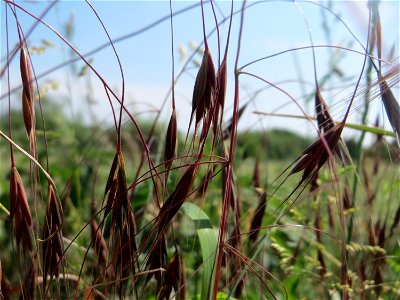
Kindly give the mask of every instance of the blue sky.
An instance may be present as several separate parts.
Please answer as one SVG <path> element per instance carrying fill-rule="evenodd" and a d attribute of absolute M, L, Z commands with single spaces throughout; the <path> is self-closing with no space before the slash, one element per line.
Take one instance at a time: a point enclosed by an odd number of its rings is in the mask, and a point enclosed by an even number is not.
<path fill-rule="evenodd" d="M 171 81 L 171 40 L 170 23 L 167 19 L 161 24 L 138 35 L 115 44 L 122 63 L 126 81 L 126 98 L 134 115 L 150 118 L 154 117 L 154 109 L 159 108 L 168 91 Z M 240 62 L 241 66 L 258 58 L 291 48 L 310 45 L 307 28 L 304 20 L 297 7 L 290 1 L 265 1 L 248 9 L 245 14 Z M 311 114 L 313 105 L 303 102 L 314 89 L 313 80 L 314 73 L 311 49 L 287 53 L 252 65 L 245 70 L 277 84 L 295 98 Z M 45 86 L 48 81 L 57 81 L 60 89 L 50 95 L 57 95 L 59 103 L 72 99 L 70 109 L 76 115 L 90 109 L 98 121 L 110 116 L 110 109 L 102 86 L 92 73 L 79 79 L 73 72 L 78 72 L 83 66 L 81 61 L 73 66 L 69 66 L 40 79 L 39 86 Z M 266 89 L 254 99 L 241 123 L 241 129 L 275 127 L 285 127 L 304 133 L 314 133 L 312 127 L 304 121 L 279 118 L 260 117 L 253 114 L 254 110 L 271 112 L 286 104 L 278 113 L 300 114 L 299 110 L 287 96 L 257 80 L 247 76 L 241 76 L 241 102 L 245 103 L 258 89 Z M 169 1 L 93 1 L 93 5 L 99 14 L 113 39 L 129 34 L 169 14 Z M 45 21 L 65 36 L 65 25 L 73 15 L 74 34 L 68 39 L 83 54 L 107 42 L 107 38 L 98 20 L 84 1 L 59 1 L 45 17 Z M 319 79 L 329 72 L 333 54 L 340 58 L 339 67 L 350 80 L 337 77 L 324 87 L 323 96 L 332 107 L 334 116 L 339 119 L 343 116 L 345 99 L 352 93 L 355 80 L 361 69 L 363 57 L 357 54 L 329 49 L 316 49 L 317 72 Z M 363 51 L 343 25 L 328 12 L 311 3 L 298 2 L 310 27 L 314 44 L 350 47 L 357 51 Z M 174 18 L 175 74 L 179 72 L 183 64 L 179 50 L 184 48 L 189 56 L 193 45 L 199 45 L 202 41 L 201 9 L 197 7 Z M 60 39 L 40 24 L 29 39 L 30 46 L 40 46 L 43 38 L 55 44 L 42 55 L 31 55 L 36 74 L 40 74 L 70 57 L 70 52 Z M 333 1 L 324 3 L 338 13 L 357 37 L 365 44 L 366 40 L 368 13 L 366 1 Z M 399 1 L 382 1 L 380 8 L 383 31 L 384 58 L 388 60 L 390 51 L 393 47 L 397 64 L 399 56 Z M 192 63 L 176 85 L 176 96 L 180 128 L 185 130 L 188 123 L 192 90 L 197 69 L 196 64 Z M 94 66 L 116 91 L 121 91 L 121 78 L 115 56 L 109 47 L 91 57 Z M 233 66 L 236 53 L 239 19 L 238 15 L 234 17 L 228 65 L 230 71 L 226 104 L 228 119 L 233 95 Z M 48 1 L 16 2 L 38 16 L 47 5 Z M 6 56 L 5 11 L 5 2 L 1 4 L 1 59 Z M 24 31 L 28 30 L 33 22 L 32 18 L 18 10 L 18 19 Z M 15 21 L 9 11 L 9 45 L 16 45 Z M 216 13 L 219 20 L 229 14 L 230 1 L 216 1 L 222 13 Z M 216 26 L 208 3 L 205 7 L 207 33 Z M 218 59 L 217 39 L 215 34 L 208 38 L 215 65 Z M 378 113 L 382 116 L 382 104 L 375 98 L 370 114 L 371 124 Z M 177 11 L 194 3 L 187 1 L 172 1 L 173 10 Z M 227 26 L 223 25 L 221 29 L 221 47 L 225 46 Z M 11 64 L 12 74 L 18 74 L 18 59 Z M 11 76 L 11 87 L 17 86 L 20 80 L 19 76 Z M 162 114 L 166 118 L 170 115 L 170 98 Z M 1 96 L 8 91 L 2 77 Z M 86 94 L 95 102 L 90 106 L 85 102 Z M 329 28 L 330 40 L 323 26 L 324 21 Z M 7 107 L 3 98 L 0 105 L 2 111 Z M 240 8 L 241 2 L 235 0 L 235 10 Z M 358 112 L 353 112 L 353 121 L 357 122 Z M 398 98 L 398 86 L 393 88 Z M 195 59 L 200 62 L 201 56 L 197 55 Z"/>

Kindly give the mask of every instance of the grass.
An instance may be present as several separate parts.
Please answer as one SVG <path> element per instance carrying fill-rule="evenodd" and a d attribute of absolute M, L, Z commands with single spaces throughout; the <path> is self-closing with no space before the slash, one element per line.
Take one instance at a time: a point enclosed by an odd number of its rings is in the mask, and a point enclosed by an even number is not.
<path fill-rule="evenodd" d="M 241 65 L 241 53 L 246 47 L 246 19 L 254 3 L 232 4 L 225 17 L 218 14 L 218 3 L 211 1 L 188 6 L 187 10 L 198 10 L 203 33 L 202 44 L 187 59 L 180 73 L 175 72 L 174 22 L 176 17 L 171 1 L 169 16 L 158 21 L 170 20 L 171 46 L 171 85 L 164 102 L 152 120 L 138 117 L 128 104 L 123 63 L 115 44 L 94 5 L 86 2 L 107 37 L 121 75 L 121 92 L 114 89 L 90 59 L 73 46 L 71 32 L 64 35 L 46 22 L 45 13 L 37 17 L 22 4 L 4 0 L 6 51 L 0 78 L 6 83 L 5 96 L 1 100 L 8 108 L 1 120 L 0 241 L 0 297 L 6 299 L 84 298 L 188 299 L 395 299 L 400 296 L 398 229 L 400 217 L 400 207 L 397 200 L 400 193 L 399 162 L 399 106 L 395 94 L 399 81 L 398 57 L 389 61 L 382 58 L 382 28 L 378 5 L 370 2 L 367 40 L 361 43 L 348 27 L 351 41 L 361 44 L 362 51 L 341 46 L 342 56 L 355 51 L 363 59 L 359 69 L 346 71 L 352 84 L 342 92 L 348 95 L 334 105 L 324 98 L 329 84 L 338 84 L 330 77 L 342 66 L 333 64 L 327 76 L 319 77 L 317 71 L 320 64 L 307 18 L 299 3 L 290 4 L 301 16 L 309 34 L 307 48 L 312 54 L 313 79 L 311 93 L 296 98 L 286 87 L 252 71 L 250 67 L 271 60 L 271 55 Z M 84 64 L 85 72 L 80 71 L 79 76 L 95 76 L 108 104 L 113 121 L 84 124 L 67 115 L 68 105 L 57 106 L 52 103 L 56 94 L 42 94 L 40 75 L 36 73 L 29 30 L 25 30 L 21 13 L 36 20 L 31 30 L 39 32 L 47 27 Z M 237 129 L 251 107 L 251 117 L 303 118 L 313 130 L 313 136 L 304 138 L 284 130 L 262 129 L 243 131 Z M 254 90 L 245 101 L 246 79 L 282 94 L 296 106 L 302 116 L 258 111 L 256 99 L 261 90 Z M 192 74 L 191 112 L 188 124 L 181 125 L 177 109 L 181 105 L 176 90 L 183 74 Z M 374 99 L 383 103 L 384 111 L 393 131 L 369 124 L 368 105 Z M 314 4 L 340 24 L 346 23 L 330 7 Z M 349 127 L 360 132 L 358 140 L 348 143 L 343 134 Z M 10 26 L 15 25 L 18 44 L 12 51 Z M 350 116 L 357 113 L 362 116 L 357 124 L 347 122 Z M 365 145 L 364 135 L 371 134 L 376 142 Z M 170 118 L 164 125 L 159 117 L 165 110 Z M 15 75 L 20 88 L 10 87 Z M 14 109 L 11 101 L 19 101 L 21 109 Z M 334 29 L 328 27 L 323 28 L 328 37 Z M 293 81 L 304 89 L 304 79 Z M 19 66 L 18 76 L 12 72 L 14 64 Z M 222 32 L 223 22 L 228 27 L 224 36 Z M 233 72 L 228 67 L 228 62 L 234 62 Z M 274 55 L 283 60 L 285 52 Z M 292 48 L 288 52 L 306 49 Z M 170 101 L 171 111 L 166 108 Z"/>

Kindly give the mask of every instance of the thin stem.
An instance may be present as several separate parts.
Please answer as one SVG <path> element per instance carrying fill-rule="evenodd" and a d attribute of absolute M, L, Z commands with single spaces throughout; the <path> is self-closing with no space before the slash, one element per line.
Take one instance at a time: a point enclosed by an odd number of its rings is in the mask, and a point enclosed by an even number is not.
<path fill-rule="evenodd" d="M 226 225 L 228 220 L 229 200 L 229 194 L 230 186 L 232 183 L 233 166 L 232 165 L 235 152 L 236 134 L 238 117 L 239 97 L 239 76 L 238 63 L 240 54 L 242 34 L 243 28 L 244 19 L 244 15 L 246 0 L 244 0 L 242 6 L 240 25 L 239 29 L 238 44 L 235 63 L 235 85 L 234 106 L 232 120 L 232 124 L 231 139 L 229 155 L 228 160 L 227 171 L 227 177 L 224 182 L 225 188 L 222 211 L 221 219 L 220 220 L 218 244 L 218 253 L 215 270 L 215 275 L 213 293 L 213 299 L 216 299 L 218 290 L 218 284 L 220 279 L 224 245 L 224 241 L 226 232 Z"/>
<path fill-rule="evenodd" d="M 7 79 L 8 93 L 7 91 L 8 97 L 8 118 L 9 134 L 11 140 L 12 138 L 11 115 L 11 104 L 10 83 L 10 77 L 9 66 L 7 66 Z M 8 18 L 8 8 L 6 5 L 5 9 L 5 13 L 6 31 L 6 43 L 7 57 L 7 61 L 9 61 L 9 39 Z M 13 147 L 11 143 L 10 144 L 11 168 L 15 166 Z"/>
<path fill-rule="evenodd" d="M 208 49 L 208 44 L 206 34 L 205 20 L 204 11 L 204 5 L 203 0 L 201 0 L 201 8 L 202 18 L 203 34 L 204 43 L 205 47 L 205 51 L 209 50 Z"/>
<path fill-rule="evenodd" d="M 121 62 L 118 54 L 114 44 L 108 32 L 108 31 L 99 15 L 92 5 L 88 0 L 85 0 L 96 16 L 105 32 L 108 38 L 110 44 L 113 49 L 115 55 L 117 60 L 121 75 L 122 81 L 122 92 L 120 104 L 119 121 L 118 120 L 117 135 L 118 140 L 117 143 L 117 151 L 120 152 L 121 150 L 121 133 L 122 115 L 124 106 L 125 92 L 125 83 L 124 74 Z"/>
<path fill-rule="evenodd" d="M 174 61 L 175 63 L 174 54 L 174 39 L 173 20 L 173 15 L 172 4 L 172 0 L 169 1 L 170 11 L 170 19 L 171 39 L 171 48 L 172 68 L 172 72 L 171 70 L 172 76 L 172 87 L 171 85 L 172 91 L 172 109 L 174 112 L 175 108 L 175 78 Z"/>

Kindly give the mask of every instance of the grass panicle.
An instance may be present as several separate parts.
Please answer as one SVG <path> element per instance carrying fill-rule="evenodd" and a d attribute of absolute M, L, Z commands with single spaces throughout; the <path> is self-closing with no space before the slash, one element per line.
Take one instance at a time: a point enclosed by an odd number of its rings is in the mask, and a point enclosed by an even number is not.
<path fill-rule="evenodd" d="M 269 32 L 256 30 L 259 14 L 267 7 L 260 1 L 231 2 L 230 7 L 213 1 L 200 1 L 173 11 L 173 2 L 156 4 L 165 8 L 165 15 L 119 37 L 109 34 L 104 6 L 84 1 L 76 4 L 87 8 L 84 18 L 92 16 L 107 39 L 107 43 L 91 49 L 86 40 L 78 38 L 82 15 L 72 15 L 67 23 L 55 24 L 51 14 L 54 8 L 64 19 L 63 1 L 54 1 L 38 13 L 22 1 L 4 0 L 2 31 L 6 48 L 1 60 L 0 77 L 5 88 L 0 98 L 5 103 L 7 118 L 0 118 L 0 134 L 11 151 L 0 151 L 0 161 L 11 161 L 11 168 L 2 172 L 10 187 L 0 186 L 0 299 L 179 299 L 283 299 L 310 298 L 373 299 L 398 297 L 398 231 L 400 220 L 400 207 L 397 202 L 400 122 L 400 109 L 396 93 L 400 76 L 396 44 L 390 51 L 384 51 L 388 42 L 395 40 L 384 27 L 392 19 L 383 17 L 381 7 L 393 4 L 382 1 L 369 1 L 364 20 L 365 41 L 359 41 L 335 3 L 303 2 L 285 3 L 289 17 L 303 17 L 308 46 L 287 48 L 270 54 L 271 47 L 248 52 L 250 32 L 265 38 Z M 132 55 L 120 61 L 117 43 L 146 37 L 155 26 L 169 34 L 161 42 L 157 56 Z M 181 40 L 182 17 L 201 11 L 202 32 L 193 31 L 193 44 L 179 46 L 180 61 L 175 57 L 176 41 Z M 145 75 L 152 65 L 161 66 L 157 82 L 144 84 L 144 98 L 131 99 L 126 79 L 139 70 L 141 79 L 156 79 Z M 292 124 L 284 123 L 285 130 L 276 130 L 268 116 L 300 120 L 295 134 L 285 132 Z M 58 64 L 46 66 L 42 63 L 66 46 L 70 58 Z M 83 123 L 75 112 L 75 95 L 87 100 Z M 187 103 L 190 114 L 186 132 L 181 133 L 178 118 Z M 310 27 L 310 9 L 318 9 L 323 23 Z M 107 100 L 108 114 L 100 121 L 97 100 Z M 163 102 L 158 103 L 154 92 L 165 90 Z M 316 32 L 322 33 L 324 44 L 315 44 Z M 66 82 L 56 71 L 67 66 Z M 381 97 L 383 113 L 371 102 Z M 353 129 L 358 131 L 355 140 L 347 140 Z M 165 54 L 170 55 L 171 62 L 165 71 Z M 373 144 L 367 143 L 368 133 L 376 136 Z M 121 77 L 112 76 L 113 62 Z M 287 29 L 277 25 L 278 32 L 286 36 Z M 382 121 L 387 119 L 393 129 L 388 131 Z M 295 65 L 289 69 L 290 55 L 295 57 Z M 131 2 L 133 9 L 148 2 Z M 136 60 L 150 57 L 150 65 Z M 285 113 L 297 108 L 299 115 Z M 274 14 L 275 3 L 267 8 Z M 112 5 L 123 9 L 123 2 Z M 304 59 L 312 52 L 312 61 Z M 102 199 L 101 205 L 96 205 L 95 199 Z M 317 137 L 309 138 L 310 129 Z"/>
<path fill-rule="evenodd" d="M 339 123 L 333 127 L 330 131 L 326 133 L 322 136 L 315 142 L 303 151 L 301 155 L 297 158 L 295 166 L 291 169 L 290 175 L 303 171 L 302 177 L 298 185 L 299 186 L 308 178 L 312 178 L 316 175 L 318 171 L 325 163 L 328 159 L 330 155 L 335 149 L 341 136 L 342 131 L 344 127 L 344 123 Z"/>

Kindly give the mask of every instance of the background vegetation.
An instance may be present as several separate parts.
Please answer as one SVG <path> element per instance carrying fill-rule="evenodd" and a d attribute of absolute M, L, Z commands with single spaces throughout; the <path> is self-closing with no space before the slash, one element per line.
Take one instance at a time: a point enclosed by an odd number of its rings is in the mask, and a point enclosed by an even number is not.
<path fill-rule="evenodd" d="M 46 55 L 47 45 L 29 45 L 29 35 L 17 16 L 25 12 L 23 3 L 2 0 L 9 26 L 15 24 L 20 43 L 13 49 L 9 44 L 1 68 L 3 113 L 0 120 L 1 139 L 0 144 L 0 298 L 103 299 L 131 298 L 137 299 L 397 299 L 400 295 L 400 253 L 398 229 L 400 218 L 399 137 L 400 125 L 399 106 L 395 96 L 399 83 L 398 57 L 387 60 L 381 58 L 382 32 L 378 2 L 369 2 L 368 38 L 359 54 L 364 63 L 359 70 L 347 70 L 352 91 L 339 107 L 329 105 L 322 96 L 334 73 L 345 72 L 333 64 L 328 77 L 318 78 L 316 68 L 320 62 L 314 57 L 315 82 L 313 95 L 304 95 L 305 102 L 286 96 L 304 109 L 312 103 L 315 113 L 298 116 L 278 116 L 284 123 L 287 118 L 305 118 L 313 127 L 313 135 L 305 136 L 286 129 L 256 128 L 238 130 L 237 126 L 243 121 L 243 111 L 252 109 L 251 101 L 242 99 L 240 80 L 246 76 L 284 93 L 284 89 L 236 64 L 232 75 L 225 67 L 228 55 L 240 59 L 239 50 L 248 46 L 239 42 L 249 4 L 242 2 L 233 19 L 241 25 L 223 35 L 207 36 L 204 22 L 204 45 L 194 50 L 186 63 L 194 69 L 191 124 L 179 125 L 175 105 L 180 105 L 174 90 L 180 79 L 172 65 L 172 86 L 167 98 L 170 109 L 167 122 L 133 115 L 126 105 L 124 92 L 111 88 L 90 61 L 74 48 L 70 48 L 83 64 L 81 69 L 71 71 L 74 77 L 97 76 L 100 80 L 99 87 L 109 100 L 114 123 L 81 117 L 94 111 L 84 110 L 75 115 L 70 113 L 69 100 L 57 99 L 58 91 L 55 85 L 36 85 L 34 67 L 30 58 L 39 48 Z M 368 113 L 371 100 L 381 101 L 392 131 L 371 124 Z M 206 40 L 215 38 L 223 44 L 213 56 Z M 57 37 L 67 44 L 74 37 L 68 26 L 65 34 Z M 203 6 L 214 9 L 214 2 L 202 2 L 192 7 L 204 13 Z M 325 13 L 333 15 L 337 23 L 342 20 L 329 7 L 319 3 Z M 343 137 L 342 132 L 351 128 L 360 134 L 349 139 Z M 7 84 L 12 76 L 20 81 L 19 88 L 14 90 Z M 350 124 L 347 119 L 350 113 L 359 114 L 358 124 Z M 238 48 L 231 51 L 230 35 L 238 36 Z M 38 16 L 39 23 L 32 25 L 33 30 L 42 30 L 44 19 Z M 226 87 L 227 76 L 234 77 L 233 86 Z M 20 74 L 14 74 L 11 62 L 18 65 Z M 227 97 L 226 88 L 234 91 L 232 98 Z M 251 116 L 268 117 L 252 110 Z M 171 34 L 174 29 L 171 3 Z M 350 47 L 341 49 L 345 53 L 353 51 Z M 108 47 L 115 48 L 111 38 Z M 172 42 L 172 57 L 176 48 Z M 344 111 L 341 119 L 336 116 Z"/>

